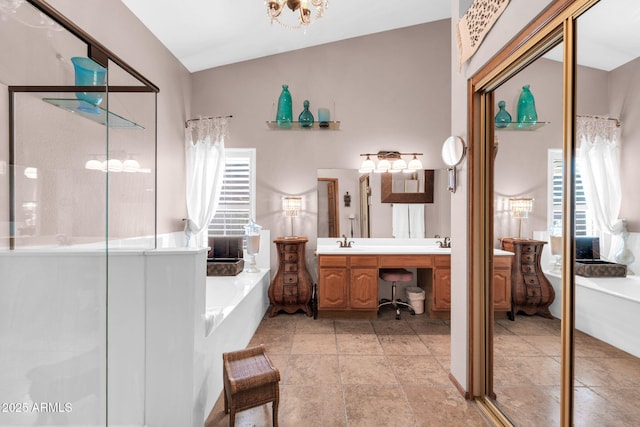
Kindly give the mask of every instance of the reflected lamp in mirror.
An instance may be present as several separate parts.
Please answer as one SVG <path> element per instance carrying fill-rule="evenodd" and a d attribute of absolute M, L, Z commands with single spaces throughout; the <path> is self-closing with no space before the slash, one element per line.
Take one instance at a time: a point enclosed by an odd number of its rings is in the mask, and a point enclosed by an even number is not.
<path fill-rule="evenodd" d="M 373 173 L 396 173 L 401 172 L 408 173 L 412 173 L 422 169 L 422 162 L 416 157 L 424 154 L 420 153 L 403 153 L 396 151 L 380 151 L 377 153 L 368 153 L 360 154 L 361 157 L 366 157 L 360 167 L 359 172 L 364 174 Z M 412 159 L 408 162 L 401 157 L 404 156 L 412 156 Z M 371 156 L 375 156 L 379 159 L 377 165 L 371 158 Z"/>
<path fill-rule="evenodd" d="M 518 238 L 521 238 L 522 233 L 522 220 L 528 218 L 528 214 L 533 210 L 533 198 L 510 198 L 509 201 L 509 210 L 511 211 L 512 217 L 519 219 L 519 225 Z"/>
<path fill-rule="evenodd" d="M 282 208 L 286 216 L 290 218 L 291 228 L 291 235 L 287 237 L 294 237 L 294 225 L 293 223 L 294 217 L 298 216 L 300 210 L 302 205 L 302 197 L 298 196 L 284 196 L 282 199 Z"/>
<path fill-rule="evenodd" d="M 462 161 L 466 153 L 466 146 L 461 137 L 451 136 L 443 143 L 442 152 L 442 158 L 444 162 L 448 167 L 449 180 L 448 188 L 450 192 L 455 193 L 457 185 L 456 178 L 457 173 L 456 168 Z"/>

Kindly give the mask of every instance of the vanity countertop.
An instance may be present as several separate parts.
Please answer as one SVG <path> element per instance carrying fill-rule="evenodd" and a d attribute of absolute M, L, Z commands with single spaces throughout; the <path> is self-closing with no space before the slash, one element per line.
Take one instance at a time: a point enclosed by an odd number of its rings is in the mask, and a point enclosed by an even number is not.
<path fill-rule="evenodd" d="M 437 242 L 444 240 L 435 238 L 417 239 L 370 238 L 366 239 L 359 238 L 347 239 L 348 242 L 352 242 L 351 247 L 340 247 L 337 238 L 318 238 L 317 244 L 316 255 L 391 255 L 396 254 L 447 255 L 451 255 L 451 248 L 443 248 L 439 247 Z M 494 249 L 494 254 L 498 256 L 506 256 L 513 255 L 513 253 L 498 249 Z"/>

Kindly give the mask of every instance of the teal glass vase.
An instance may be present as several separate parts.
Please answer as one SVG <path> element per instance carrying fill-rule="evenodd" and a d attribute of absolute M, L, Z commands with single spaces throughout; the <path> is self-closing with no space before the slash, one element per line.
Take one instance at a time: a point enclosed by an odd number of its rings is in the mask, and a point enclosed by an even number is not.
<path fill-rule="evenodd" d="M 298 119 L 300 126 L 306 128 L 313 127 L 314 121 L 314 117 L 310 111 L 309 110 L 309 102 L 310 101 L 306 100 L 303 103 L 303 110 L 300 114 Z"/>
<path fill-rule="evenodd" d="M 535 106 L 535 101 L 533 95 L 530 90 L 528 84 L 522 87 L 522 92 L 519 98 L 517 111 L 518 119 L 518 127 L 523 128 L 529 127 L 537 122 L 537 114 Z"/>
<path fill-rule="evenodd" d="M 72 57 L 71 60 L 74 66 L 75 82 L 75 86 L 105 86 L 107 69 L 101 66 L 89 58 L 83 57 Z M 104 92 L 77 92 L 75 97 L 81 101 L 79 108 L 81 111 L 96 114 L 101 111 L 96 107 L 103 101 Z"/>
<path fill-rule="evenodd" d="M 276 123 L 278 127 L 287 128 L 291 128 L 293 119 L 292 106 L 292 100 L 291 95 L 288 89 L 288 85 L 284 84 L 282 86 L 282 91 L 279 97 L 278 104 L 276 119 Z"/>
<path fill-rule="evenodd" d="M 499 110 L 495 117 L 495 128 L 505 128 L 511 123 L 512 119 L 511 115 L 506 111 L 505 106 L 506 105 L 504 101 L 499 101 L 498 106 Z"/>

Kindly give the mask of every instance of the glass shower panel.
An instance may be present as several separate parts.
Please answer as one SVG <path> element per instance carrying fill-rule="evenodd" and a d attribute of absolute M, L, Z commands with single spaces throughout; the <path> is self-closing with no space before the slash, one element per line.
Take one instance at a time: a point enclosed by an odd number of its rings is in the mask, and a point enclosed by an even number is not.
<path fill-rule="evenodd" d="M 0 405 L 0 425 L 24 426 L 55 425 L 104 426 L 107 421 L 107 332 L 106 174 L 94 174 L 85 168 L 85 152 L 106 153 L 106 127 L 75 112 L 60 108 L 46 99 L 63 99 L 78 103 L 74 86 L 75 76 L 71 58 L 87 56 L 87 45 L 42 14 L 26 1 L 4 2 L 0 12 L 0 189 Z"/>
<path fill-rule="evenodd" d="M 111 120 L 108 132 L 108 162 L 110 166 L 108 177 L 108 228 L 109 250 L 128 249 L 149 249 L 155 247 L 155 155 L 155 128 L 156 94 L 147 92 L 131 92 L 144 88 L 138 81 L 111 61 L 109 65 L 110 74 L 109 79 L 110 91 L 108 97 L 109 111 L 128 121 L 128 125 L 113 125 Z"/>

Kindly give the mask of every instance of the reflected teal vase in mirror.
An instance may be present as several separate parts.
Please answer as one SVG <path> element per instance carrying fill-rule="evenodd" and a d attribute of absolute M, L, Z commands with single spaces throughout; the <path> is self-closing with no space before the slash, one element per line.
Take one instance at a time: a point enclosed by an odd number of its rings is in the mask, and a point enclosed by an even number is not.
<path fill-rule="evenodd" d="M 537 120 L 537 114 L 535 106 L 535 101 L 530 89 L 530 85 L 526 85 L 522 87 L 522 92 L 519 98 L 517 111 L 518 119 L 518 127 L 523 128 L 529 127 L 533 125 Z"/>
<path fill-rule="evenodd" d="M 495 128 L 505 128 L 511 123 L 512 119 L 511 115 L 506 111 L 505 106 L 505 101 L 499 101 L 498 104 L 499 110 L 495 117 Z"/>
<path fill-rule="evenodd" d="M 279 98 L 276 118 L 276 122 L 277 126 L 284 128 L 291 128 L 293 119 L 292 108 L 292 100 L 291 95 L 288 89 L 288 85 L 284 84 L 282 86 L 282 91 Z"/>
<path fill-rule="evenodd" d="M 303 110 L 299 116 L 298 120 L 301 127 L 310 128 L 308 127 L 313 127 L 314 121 L 314 117 L 310 111 L 309 110 L 309 102 L 310 101 L 306 100 L 303 103 Z"/>
<path fill-rule="evenodd" d="M 106 80 L 107 69 L 101 66 L 89 58 L 81 57 L 72 57 L 71 60 L 74 66 L 75 78 L 75 86 L 105 86 Z M 103 101 L 104 92 L 76 92 L 76 97 L 80 100 L 86 102 L 81 102 L 79 107 L 80 111 L 97 114 L 101 111 L 96 106 Z"/>

